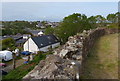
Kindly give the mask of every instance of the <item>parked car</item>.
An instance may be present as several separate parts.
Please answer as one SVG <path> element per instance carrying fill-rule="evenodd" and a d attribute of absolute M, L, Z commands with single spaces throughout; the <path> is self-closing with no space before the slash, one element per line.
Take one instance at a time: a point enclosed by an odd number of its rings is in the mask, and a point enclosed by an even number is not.
<path fill-rule="evenodd" d="M 2 67 L 6 67 L 7 65 L 4 63 L 0 63 L 1 68 Z"/>
<path fill-rule="evenodd" d="M 2 75 L 7 75 L 8 73 L 6 71 L 2 70 L 1 71 Z"/>
<path fill-rule="evenodd" d="M 13 59 L 12 52 L 10 51 L 4 50 L 6 51 L 0 51 L 0 59 L 5 60 L 3 61 L 8 61 Z"/>

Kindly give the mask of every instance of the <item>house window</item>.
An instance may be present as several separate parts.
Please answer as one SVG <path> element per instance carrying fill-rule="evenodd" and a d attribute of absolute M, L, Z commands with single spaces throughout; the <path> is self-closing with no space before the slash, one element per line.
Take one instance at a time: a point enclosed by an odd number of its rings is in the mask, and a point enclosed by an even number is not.
<path fill-rule="evenodd" d="M 6 55 L 5 58 L 6 60 Z"/>

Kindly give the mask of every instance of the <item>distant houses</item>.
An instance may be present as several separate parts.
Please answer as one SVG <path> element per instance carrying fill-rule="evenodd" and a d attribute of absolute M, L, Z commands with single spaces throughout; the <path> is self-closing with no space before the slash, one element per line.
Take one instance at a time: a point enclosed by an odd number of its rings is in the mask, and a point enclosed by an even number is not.
<path fill-rule="evenodd" d="M 9 38 L 12 38 L 16 41 L 20 39 L 22 39 L 22 35 L 4 35 L 6 36 L 2 36 L 2 40 Z"/>
<path fill-rule="evenodd" d="M 16 45 L 20 47 L 23 47 L 23 44 L 32 36 L 29 34 L 23 34 L 22 37 L 23 38 L 16 41 Z"/>
<path fill-rule="evenodd" d="M 39 36 L 44 35 L 44 31 L 42 30 L 30 30 L 32 31 L 28 31 L 34 36 L 38 36 L 41 35 Z"/>
<path fill-rule="evenodd" d="M 36 27 L 45 28 L 47 28 L 40 22 L 38 22 L 36 26 Z"/>
<path fill-rule="evenodd" d="M 39 51 L 41 51 L 45 52 L 49 51 L 50 48 L 54 48 L 59 46 L 60 44 L 59 40 L 53 35 L 44 35 L 42 36 L 32 37 L 27 40 L 24 44 L 24 51 L 27 51 L 35 53 Z"/>
<path fill-rule="evenodd" d="M 49 27 L 53 27 L 53 28 L 58 26 L 59 24 L 59 22 L 51 22 L 45 21 L 39 22 L 41 21 L 33 22 L 31 21 L 28 23 L 32 25 L 31 26 L 35 27 L 35 26 L 40 28 L 37 28 L 34 30 L 30 28 L 29 27 L 25 29 L 27 31 L 26 34 L 22 34 L 18 33 L 17 35 L 5 35 L 0 37 L 0 40 L 3 40 L 9 38 L 13 38 L 15 41 L 15 47 L 20 47 L 21 49 L 24 48 L 24 51 L 34 52 L 35 53 L 39 51 L 45 51 L 43 52 L 49 51 L 49 48 L 54 48 L 60 45 L 60 43 L 58 39 L 53 35 L 46 35 L 44 34 L 45 28 Z"/>
<path fill-rule="evenodd" d="M 16 35 L 9 35 L 1 36 L 0 40 L 4 40 L 8 38 L 11 38 L 15 40 L 15 45 L 21 47 L 23 47 L 23 45 L 28 38 L 32 36 L 30 34 L 26 34 L 20 35 L 22 34 L 18 34 Z"/>
<path fill-rule="evenodd" d="M 38 36 L 40 36 L 44 35 L 44 32 L 42 31 L 41 30 L 38 34 Z"/>
<path fill-rule="evenodd" d="M 29 34 L 23 34 L 23 39 L 27 39 L 32 36 Z"/>
<path fill-rule="evenodd" d="M 52 22 L 44 21 L 44 25 L 42 22 L 38 21 L 36 27 L 38 27 L 42 29 L 49 27 L 47 26 L 54 28 L 58 26 L 59 24 L 59 22 Z"/>

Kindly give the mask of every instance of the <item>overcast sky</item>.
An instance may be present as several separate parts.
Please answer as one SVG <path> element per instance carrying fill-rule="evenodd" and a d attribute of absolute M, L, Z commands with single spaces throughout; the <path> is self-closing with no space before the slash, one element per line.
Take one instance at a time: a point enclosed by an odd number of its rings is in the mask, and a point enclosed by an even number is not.
<path fill-rule="evenodd" d="M 26 20 L 31 21 L 42 20 L 55 21 L 59 21 L 63 19 L 64 17 L 69 15 L 73 13 L 76 13 L 87 14 L 85 15 L 90 16 L 101 15 L 105 17 L 109 14 L 112 13 L 116 13 L 118 10 L 118 4 L 117 0 L 108 0 L 110 1 L 114 1 L 112 2 L 2 2 L 2 20 Z M 86 0 L 88 1 L 90 0 Z M 105 1 L 107 0 L 103 0 Z"/>

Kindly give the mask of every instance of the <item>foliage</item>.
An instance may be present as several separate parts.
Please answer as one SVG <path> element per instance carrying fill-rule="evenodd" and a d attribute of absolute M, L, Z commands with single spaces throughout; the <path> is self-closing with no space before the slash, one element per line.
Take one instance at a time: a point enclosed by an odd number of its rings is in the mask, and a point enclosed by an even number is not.
<path fill-rule="evenodd" d="M 110 14 L 107 16 L 107 20 L 111 23 L 115 23 L 116 22 L 116 18 L 117 18 L 116 14 Z"/>
<path fill-rule="evenodd" d="M 47 21 L 43 21 L 40 23 L 42 23 L 44 27 Z"/>
<path fill-rule="evenodd" d="M 55 34 L 62 40 L 60 41 L 66 42 L 69 36 L 72 36 L 79 32 L 83 32 L 81 31 L 86 30 L 93 28 L 95 28 L 95 25 L 94 27 L 92 22 L 90 22 L 91 19 L 90 18 L 88 19 L 86 15 L 82 14 L 84 15 L 82 15 L 78 13 L 73 13 L 75 14 L 70 15 L 67 17 L 65 17 L 59 27 L 55 30 Z"/>
<path fill-rule="evenodd" d="M 63 19 L 64 20 L 60 22 L 62 23 L 56 28 L 50 28 L 50 27 L 46 29 L 45 33 L 48 34 L 54 34 L 63 42 L 61 43 L 65 43 L 70 35 L 71 36 L 72 36 L 79 32 L 82 32 L 84 30 L 95 29 L 93 28 L 100 27 L 106 27 L 109 23 L 110 27 L 114 27 L 110 25 L 114 24 L 116 21 L 116 24 L 118 20 L 117 20 L 119 16 L 118 17 L 119 13 L 118 12 L 114 14 L 110 14 L 106 17 L 108 18 L 102 17 L 104 16 L 99 15 L 88 17 L 86 15 L 77 13 L 73 13 L 73 14 L 68 16 Z"/>
<path fill-rule="evenodd" d="M 94 28 L 98 27 L 96 25 L 97 20 L 95 16 L 92 16 L 88 18 L 88 22 L 93 26 L 90 27 Z"/>
<path fill-rule="evenodd" d="M 49 27 L 45 29 L 45 34 L 54 34 L 54 28 L 50 27 Z"/>
<path fill-rule="evenodd" d="M 95 23 L 98 23 L 98 27 L 102 27 L 105 26 L 106 22 L 106 20 L 103 16 L 99 15 L 97 15 L 96 17 L 95 15 L 95 19 L 98 21 Z"/>
<path fill-rule="evenodd" d="M 18 33 L 25 34 L 29 33 L 26 29 L 28 28 L 33 29 L 37 29 L 36 24 L 38 23 L 36 22 L 32 22 L 32 24 L 29 23 L 31 22 L 25 21 L 5 21 L 3 22 L 2 23 L 3 27 L 2 31 L 2 35 L 14 35 Z"/>
<path fill-rule="evenodd" d="M 8 48 L 14 48 L 15 44 L 15 40 L 11 38 L 7 38 L 7 39 L 2 40 L 2 50 L 4 50 Z"/>
<path fill-rule="evenodd" d="M 113 23 L 109 24 L 110 25 L 106 27 L 110 28 L 118 28 L 118 24 L 114 24 Z"/>

